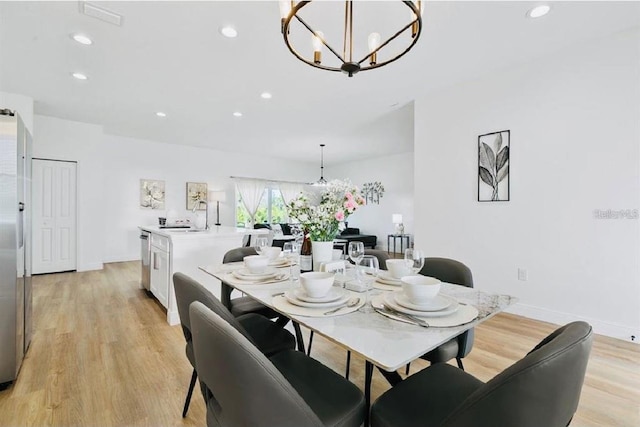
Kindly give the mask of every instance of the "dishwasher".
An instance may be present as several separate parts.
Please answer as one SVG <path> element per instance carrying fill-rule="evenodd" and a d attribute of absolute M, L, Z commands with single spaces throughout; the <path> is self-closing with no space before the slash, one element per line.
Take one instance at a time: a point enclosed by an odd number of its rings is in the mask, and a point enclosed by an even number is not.
<path fill-rule="evenodd" d="M 151 255 L 151 249 L 150 232 L 141 230 L 140 234 L 141 250 L 141 279 L 140 284 L 143 289 L 150 291 L 150 281 L 151 265 L 150 261 Z"/>

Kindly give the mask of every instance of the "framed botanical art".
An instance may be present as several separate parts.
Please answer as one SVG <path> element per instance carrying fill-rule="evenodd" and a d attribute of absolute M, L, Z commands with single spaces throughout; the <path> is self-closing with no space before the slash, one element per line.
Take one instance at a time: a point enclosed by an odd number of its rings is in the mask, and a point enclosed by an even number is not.
<path fill-rule="evenodd" d="M 187 182 L 186 187 L 186 206 L 188 210 L 193 210 L 195 206 L 199 210 L 205 210 L 207 206 L 203 203 L 195 203 L 201 200 L 207 203 L 207 183 L 201 183 Z"/>
<path fill-rule="evenodd" d="M 140 207 L 144 209 L 152 209 L 165 210 L 165 182 L 161 180 L 140 179 Z"/>
<path fill-rule="evenodd" d="M 510 195 L 510 130 L 501 131 L 486 134 L 478 136 L 478 201 L 509 201 Z"/>

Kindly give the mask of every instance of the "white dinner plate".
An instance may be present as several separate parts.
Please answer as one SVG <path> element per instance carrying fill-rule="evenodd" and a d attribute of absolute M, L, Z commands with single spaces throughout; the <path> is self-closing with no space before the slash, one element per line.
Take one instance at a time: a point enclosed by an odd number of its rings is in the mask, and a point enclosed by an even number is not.
<path fill-rule="evenodd" d="M 284 296 L 290 303 L 301 307 L 318 308 L 327 308 L 336 307 L 347 303 L 351 295 L 347 292 L 343 294 L 343 296 L 338 299 L 333 301 L 320 303 L 316 302 L 312 302 L 302 301 L 297 298 L 292 291 L 285 291 Z"/>
<path fill-rule="evenodd" d="M 293 294 L 298 300 L 307 302 L 316 303 L 320 303 L 331 302 L 339 299 L 345 295 L 347 291 L 342 288 L 338 288 L 332 287 L 326 295 L 322 297 L 312 297 L 306 294 L 306 292 L 302 289 L 294 289 Z"/>
<path fill-rule="evenodd" d="M 422 317 L 441 317 L 449 315 L 455 313 L 458 309 L 459 305 L 457 301 L 452 298 L 452 304 L 444 310 L 436 311 L 422 311 L 414 310 L 404 307 L 396 302 L 394 296 L 394 292 L 389 292 L 384 295 L 384 304 L 389 307 L 400 312 L 417 316 Z"/>
<path fill-rule="evenodd" d="M 381 270 L 378 273 L 378 278 L 386 281 L 387 282 L 392 282 L 395 284 L 401 284 L 401 280 L 392 276 L 392 275 L 389 271 Z"/>
<path fill-rule="evenodd" d="M 424 303 L 420 303 L 412 302 L 402 290 L 394 291 L 394 298 L 397 303 L 406 308 L 418 311 L 439 311 L 447 308 L 455 302 L 449 297 L 442 295 L 438 295 L 434 298 Z"/>
<path fill-rule="evenodd" d="M 279 267 L 289 266 L 289 260 L 285 258 L 278 258 L 272 261 L 269 261 L 268 265 L 270 266 Z"/>
<path fill-rule="evenodd" d="M 399 280 L 391 278 L 377 276 L 376 279 L 377 282 L 387 285 L 397 286 L 401 286 L 402 282 Z"/>
<path fill-rule="evenodd" d="M 231 273 L 237 278 L 243 280 L 264 280 L 272 278 L 277 276 L 280 273 L 273 268 L 267 268 L 264 272 L 260 273 L 252 273 L 246 268 L 242 268 Z"/>

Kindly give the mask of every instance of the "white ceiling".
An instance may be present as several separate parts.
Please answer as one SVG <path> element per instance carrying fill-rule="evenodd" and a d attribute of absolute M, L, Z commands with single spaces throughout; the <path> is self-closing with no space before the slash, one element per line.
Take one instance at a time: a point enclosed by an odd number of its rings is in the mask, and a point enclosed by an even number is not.
<path fill-rule="evenodd" d="M 34 97 L 36 113 L 102 125 L 107 133 L 167 142 L 246 152 L 269 150 L 269 155 L 315 162 L 319 157 L 318 143 L 326 143 L 325 156 L 328 164 L 354 159 L 365 154 L 379 155 L 412 150 L 411 143 L 399 144 L 388 136 L 412 131 L 412 100 L 433 90 L 469 80 L 516 63 L 522 63 L 575 44 L 640 25 L 640 2 L 554 2 L 551 14 L 536 20 L 525 18 L 526 11 L 539 2 L 428 2 L 423 16 L 425 28 L 415 48 L 398 61 L 379 69 L 361 73 L 353 77 L 314 69 L 294 58 L 283 44 L 277 1 L 233 1 L 225 2 L 91 2 L 125 16 L 122 28 L 79 14 L 78 2 L 0 2 L 0 90 Z M 380 8 L 403 8 L 399 2 L 385 2 L 374 12 L 382 28 L 396 15 L 382 13 Z M 80 46 L 68 36 L 76 31 L 87 34 L 95 41 L 92 46 Z M 222 37 L 217 30 L 224 24 L 233 24 L 240 34 L 235 40 Z M 77 81 L 69 75 L 76 70 L 89 75 L 88 81 Z M 362 138 L 362 129 L 373 129 L 379 138 Z M 381 117 L 394 114 L 383 126 L 373 124 Z M 271 101 L 259 98 L 263 90 L 274 93 Z M 353 18 L 358 22 L 358 9 L 368 5 L 356 4 Z M 154 112 L 164 111 L 169 116 L 160 120 Z M 244 112 L 241 118 L 231 116 L 237 110 Z"/>

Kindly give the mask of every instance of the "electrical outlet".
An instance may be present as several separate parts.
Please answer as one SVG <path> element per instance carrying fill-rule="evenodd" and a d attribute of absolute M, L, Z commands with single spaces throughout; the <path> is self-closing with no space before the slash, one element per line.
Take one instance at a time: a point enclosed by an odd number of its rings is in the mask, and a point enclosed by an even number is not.
<path fill-rule="evenodd" d="M 518 280 L 523 281 L 527 281 L 528 279 L 528 273 L 526 269 L 522 268 L 518 268 Z"/>

